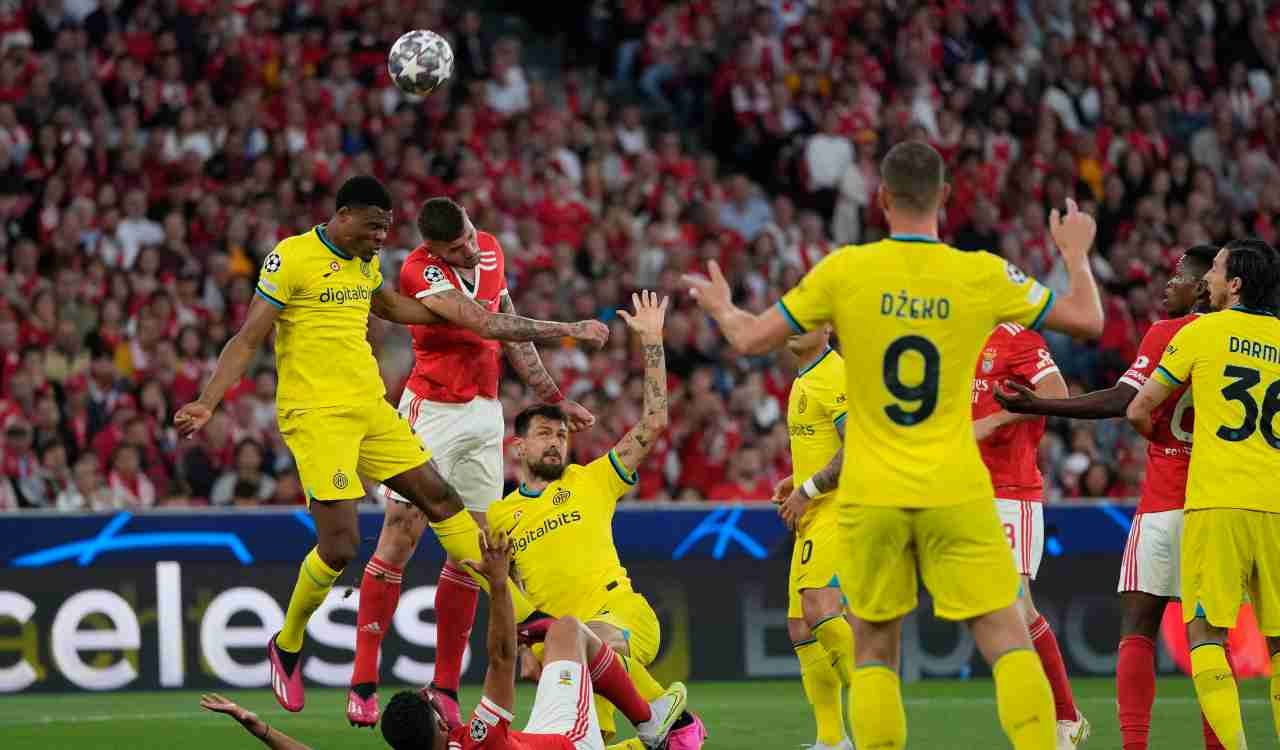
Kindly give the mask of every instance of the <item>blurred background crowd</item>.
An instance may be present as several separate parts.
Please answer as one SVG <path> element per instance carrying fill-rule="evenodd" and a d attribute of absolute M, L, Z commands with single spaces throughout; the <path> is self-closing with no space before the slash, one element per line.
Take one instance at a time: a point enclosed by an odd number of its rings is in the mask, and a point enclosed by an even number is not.
<path fill-rule="evenodd" d="M 450 194 L 503 243 L 516 308 L 532 317 L 610 321 L 615 335 L 600 353 L 549 346 L 542 354 L 566 393 L 594 411 L 600 423 L 573 443 L 578 459 L 601 454 L 639 417 L 640 361 L 614 311 L 636 287 L 678 295 L 666 329 L 673 424 L 643 469 L 634 500 L 763 500 L 790 467 L 784 405 L 795 363 L 727 355 L 712 325 L 678 291 L 678 274 L 720 260 L 745 307 L 763 309 L 833 247 L 883 237 L 884 219 L 874 203 L 878 158 L 901 138 L 926 138 L 948 159 L 953 191 L 943 222 L 943 238 L 962 248 L 996 251 L 1061 291 L 1066 278 L 1046 231 L 1047 210 L 1073 195 L 1100 223 L 1094 266 L 1106 288 L 1107 328 L 1099 342 L 1049 341 L 1073 392 L 1115 383 L 1154 320 L 1174 258 L 1190 244 L 1253 234 L 1275 244 L 1280 223 L 1280 119 L 1273 90 L 1280 58 L 1280 3 L 1194 0 L 952 0 L 928 3 L 905 0 L 600 0 L 529 10 L 522 2 L 461 4 L 388 0 L 15 0 L 0 11 L 0 508 L 128 509 L 191 504 L 252 505 L 300 502 L 300 487 L 275 423 L 270 349 L 197 439 L 180 442 L 170 425 L 173 410 L 196 395 L 222 345 L 244 319 L 260 261 L 277 241 L 327 219 L 337 184 L 359 172 L 387 182 L 399 204 L 383 259 L 389 279 L 419 239 L 412 220 L 425 197 Z M 1051 499 L 1135 496 L 1144 463 L 1141 440 L 1120 423 L 1051 423 L 1040 456 Z M 407 99 L 387 79 L 384 54 L 410 27 L 439 30 L 454 46 L 457 70 L 449 87 L 424 100 Z M 398 395 L 412 362 L 405 330 L 373 320 L 370 329 L 391 396 Z M 508 416 L 530 401 L 520 382 L 507 376 L 501 393 Z"/>

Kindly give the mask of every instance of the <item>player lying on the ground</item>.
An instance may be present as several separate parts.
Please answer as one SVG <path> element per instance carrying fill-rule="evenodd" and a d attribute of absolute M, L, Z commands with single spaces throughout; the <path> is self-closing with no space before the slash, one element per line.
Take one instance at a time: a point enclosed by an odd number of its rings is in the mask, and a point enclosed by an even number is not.
<path fill-rule="evenodd" d="M 786 346 L 797 362 L 798 370 L 789 395 L 787 421 L 789 429 L 793 474 L 779 481 L 772 495 L 787 526 L 795 531 L 788 586 L 788 632 L 801 666 L 802 686 L 814 712 L 817 736 L 812 750 L 852 750 L 853 746 L 845 732 L 841 690 L 849 688 L 853 669 L 853 637 L 838 584 L 837 569 L 839 549 L 838 506 L 835 493 L 843 460 L 843 442 L 847 405 L 843 357 L 830 346 L 830 328 L 826 326 L 789 339 Z"/>
<path fill-rule="evenodd" d="M 1087 740 L 1092 728 L 1075 704 L 1065 664 L 1053 629 L 1035 607 L 1031 585 L 1038 573 L 1044 551 L 1043 480 L 1038 467 L 1038 449 L 1045 430 L 1045 418 L 1008 412 L 994 398 L 996 387 L 1003 381 L 1022 384 L 1044 398 L 1058 398 L 1067 395 L 1066 385 L 1042 335 L 1010 321 L 997 326 L 987 340 L 974 376 L 972 413 L 976 437 L 995 490 L 997 512 L 1021 579 L 1016 607 L 1025 622 L 1054 694 L 1059 750 L 1070 750 Z"/>
<path fill-rule="evenodd" d="M 667 301 L 646 290 L 633 295 L 634 312 L 618 311 L 632 333 L 637 336 L 644 361 L 643 416 L 609 452 L 584 466 L 568 464 L 569 432 L 566 415 L 556 406 L 531 406 L 515 418 L 515 446 L 520 488 L 489 509 L 489 524 L 511 535 L 515 543 L 516 575 L 535 607 L 554 616 L 576 616 L 617 653 L 643 697 L 651 701 L 664 691 L 645 669 L 656 658 L 661 641 L 657 615 L 644 596 L 634 590 L 614 544 L 612 522 L 618 499 L 637 482 L 636 470 L 667 425 L 668 410 L 663 329 Z M 696 714 L 681 717 L 669 740 L 670 750 L 697 750 L 705 737 L 705 729 Z M 602 700 L 598 703 L 601 727 L 608 739 L 614 732 L 612 707 Z M 626 713 L 633 724 L 641 717 Z"/>
<path fill-rule="evenodd" d="M 531 329 L 547 324 L 517 316 L 507 289 L 503 251 L 494 235 L 476 230 L 463 208 L 446 197 L 425 201 L 416 220 L 424 243 L 412 251 L 400 270 L 400 290 L 439 317 L 437 324 L 411 326 L 415 364 L 399 402 L 399 411 L 434 458 L 441 475 L 458 491 L 470 515 L 483 527 L 488 506 L 502 497 L 504 421 L 501 402 L 497 398 L 502 351 L 514 370 L 543 403 L 558 403 L 570 417 L 571 430 L 589 426 L 594 419 L 580 404 L 564 399 L 529 338 Z M 352 725 L 373 726 L 378 720 L 377 683 L 380 645 L 395 612 L 401 589 L 403 570 L 414 553 L 429 520 L 407 500 L 384 485 L 385 517 L 375 550 L 361 579 L 355 656 L 347 712 Z M 437 653 L 432 685 L 438 704 L 456 725 L 460 720 L 457 697 L 464 653 L 475 615 L 480 585 L 450 556 L 440 573 L 436 589 Z M 436 534 L 463 533 L 470 539 L 471 530 L 445 524 L 432 526 Z M 599 334 L 595 320 L 569 324 Z M 517 601 L 518 617 L 527 616 Z"/>
<path fill-rule="evenodd" d="M 1181 387 L 1190 382 L 1195 423 L 1187 486 L 1180 567 L 1182 610 L 1190 645 L 1193 680 L 1202 711 L 1226 750 L 1242 750 L 1246 745 L 1238 689 L 1224 651 L 1228 629 L 1235 627 L 1242 601 L 1249 599 L 1272 657 L 1270 698 L 1278 736 L 1280 732 L 1280 503 L 1274 486 L 1280 471 L 1280 440 L 1273 420 L 1280 409 L 1280 321 L 1276 320 L 1280 280 L 1280 260 L 1271 246 L 1258 238 L 1230 241 L 1218 253 L 1205 279 L 1214 311 L 1187 324 L 1171 338 L 1156 368 L 1125 411 L 1128 421 L 1142 436 L 1154 437 L 1155 413 Z"/>
<path fill-rule="evenodd" d="M 1179 563 L 1194 415 L 1190 390 L 1183 385 L 1156 411 L 1139 504 L 1131 525 L 1118 581 L 1122 614 L 1116 681 L 1118 714 L 1124 750 L 1147 750 L 1156 685 L 1156 642 L 1167 602 L 1180 596 Z M 1113 387 L 1070 398 L 1047 398 L 1014 381 L 994 392 L 995 397 L 1009 412 L 1084 419 L 1124 418 L 1125 410 L 1154 371 L 1168 343 L 1177 332 L 1210 309 L 1206 276 L 1219 249 L 1210 245 L 1197 245 L 1185 251 L 1167 284 L 1163 303 L 1169 319 L 1155 323 L 1142 339 L 1136 359 Z M 1221 750 L 1222 746 L 1206 719 L 1201 716 L 1206 750 Z"/>
<path fill-rule="evenodd" d="M 606 645 L 574 618 L 562 618 L 549 627 L 544 645 L 547 660 L 525 730 L 511 731 L 515 694 L 514 681 L 517 657 L 516 622 L 508 582 L 512 542 L 503 533 L 485 533 L 479 536 L 482 559 L 463 563 L 486 579 L 491 597 L 487 641 L 488 663 L 481 700 L 467 724 L 451 728 L 431 697 L 415 691 L 403 691 L 392 698 L 382 719 L 382 734 L 387 743 L 395 750 L 605 750 L 591 696 L 593 689 L 616 703 L 650 716 L 636 727 L 638 739 L 619 744 L 613 750 L 663 747 L 671 726 L 683 712 L 686 697 L 683 684 L 675 683 L 657 699 L 646 703 L 636 691 L 623 667 Z M 278 750 L 304 750 L 306 746 L 269 727 L 252 713 L 217 695 L 203 696 L 201 707 L 233 716 L 255 737 Z"/>
<path fill-rule="evenodd" d="M 282 240 L 264 261 L 255 296 L 244 324 L 226 345 L 198 401 L 185 405 L 175 414 L 175 425 L 188 438 L 204 426 L 230 386 L 240 380 L 257 350 L 274 327 L 278 377 L 277 400 L 279 428 L 294 457 L 316 529 L 317 546 L 304 558 L 281 631 L 268 641 L 272 689 L 280 705 L 297 712 L 304 706 L 301 654 L 306 624 L 358 550 L 360 541 L 356 502 L 366 494 L 359 477 L 382 483 L 409 499 L 435 526 L 442 545 L 455 559 L 476 558 L 476 525 L 455 490 L 444 480 L 409 426 L 385 400 L 383 380 L 367 339 L 368 314 L 404 324 L 429 324 L 440 319 L 417 301 L 385 288 L 377 256 L 392 224 L 392 197 L 376 178 L 358 175 L 343 184 L 336 195 L 336 209 L 330 221 L 304 234 Z M 603 324 L 581 325 L 532 321 L 527 330 L 529 340 L 581 336 L 602 345 L 609 330 Z M 517 590 L 522 617 L 535 614 Z"/>
<path fill-rule="evenodd" d="M 855 663 L 849 708 L 854 737 L 862 747 L 896 750 L 906 745 L 907 725 L 897 670 L 903 618 L 917 607 L 920 580 L 932 595 L 937 616 L 967 623 L 984 658 L 992 665 L 1000 723 L 1016 750 L 1052 750 L 1057 744 L 1053 695 L 1015 604 L 1019 581 L 995 510 L 993 485 L 975 441 L 970 408 L 973 372 L 984 342 L 998 323 L 1008 321 L 1090 337 L 1100 335 L 1105 317 L 1087 256 L 1097 225 L 1069 199 L 1065 217 L 1053 210 L 1049 227 L 1070 275 L 1070 290 L 1061 299 L 1015 266 L 987 252 L 960 252 L 938 240 L 938 215 L 949 194 L 943 159 L 929 144 L 911 140 L 895 145 L 883 159 L 877 200 L 890 225 L 889 239 L 838 250 L 823 258 L 796 287 L 765 312 L 753 314 L 734 306 L 730 287 L 714 261 L 708 275 L 684 277 L 699 305 L 714 318 L 734 349 L 745 354 L 764 354 L 784 344 L 789 336 L 831 323 L 841 341 L 858 343 L 845 348 L 849 433 L 859 435 L 859 451 L 846 453 L 838 490 L 841 503 L 841 581 L 855 623 Z"/>

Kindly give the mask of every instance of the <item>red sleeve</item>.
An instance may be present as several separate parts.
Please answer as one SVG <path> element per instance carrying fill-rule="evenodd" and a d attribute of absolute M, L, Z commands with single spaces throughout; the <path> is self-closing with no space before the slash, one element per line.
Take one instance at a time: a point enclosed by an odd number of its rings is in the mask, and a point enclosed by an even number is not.
<path fill-rule="evenodd" d="M 1018 377 L 1034 386 L 1046 377 L 1059 371 L 1046 343 L 1040 334 L 1025 328 L 1010 340 L 1010 370 Z"/>
<path fill-rule="evenodd" d="M 400 276 L 400 294 L 418 299 L 454 288 L 445 264 L 432 256 L 416 253 L 410 256 L 402 266 Z"/>
<path fill-rule="evenodd" d="M 479 241 L 481 251 L 486 254 L 493 253 L 493 258 L 496 263 L 499 280 L 499 293 L 505 292 L 508 288 L 505 270 L 505 253 L 496 237 L 488 233 L 481 233 Z M 483 256 L 481 263 L 489 262 Z"/>
<path fill-rule="evenodd" d="M 510 746 L 510 725 L 513 715 L 486 697 L 482 697 L 469 720 L 462 728 L 462 750 L 507 750 Z"/>
<path fill-rule="evenodd" d="M 1166 321 L 1159 321 L 1151 327 L 1141 341 L 1136 358 L 1127 371 L 1119 378 L 1119 382 L 1140 390 L 1157 366 L 1167 346 L 1177 329 Z"/>

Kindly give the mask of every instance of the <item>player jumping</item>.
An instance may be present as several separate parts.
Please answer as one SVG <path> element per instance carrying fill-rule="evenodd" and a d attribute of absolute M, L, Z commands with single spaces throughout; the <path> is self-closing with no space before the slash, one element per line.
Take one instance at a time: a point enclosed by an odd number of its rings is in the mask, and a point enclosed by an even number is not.
<path fill-rule="evenodd" d="M 504 419 L 498 392 L 501 349 L 516 372 L 543 403 L 559 403 L 574 430 L 590 426 L 594 417 L 581 406 L 564 398 L 543 365 L 527 329 L 538 322 L 517 317 L 507 289 L 504 254 L 495 236 L 476 230 L 463 208 L 448 198 L 433 198 L 422 205 L 417 223 L 424 242 L 409 255 L 400 272 L 400 291 L 414 298 L 439 318 L 438 324 L 411 326 L 415 365 L 400 400 L 399 411 L 432 454 L 443 477 L 457 490 L 475 521 L 483 525 L 485 510 L 502 496 Z M 425 516 L 389 487 L 382 488 L 388 502 L 378 544 L 361 580 L 355 658 L 347 716 L 352 725 L 373 726 L 378 720 L 377 683 L 380 644 L 391 623 L 399 599 L 403 570 L 415 551 L 427 523 Z M 457 694 L 462 668 L 462 660 L 474 619 L 480 586 L 451 556 L 441 571 L 436 589 L 437 651 L 431 689 L 437 693 L 437 703 L 456 724 L 460 719 Z M 436 534 L 466 533 L 464 529 L 432 525 Z"/>
<path fill-rule="evenodd" d="M 1104 315 L 1087 256 L 1097 225 L 1070 200 L 1065 218 L 1054 209 L 1049 227 L 1070 274 L 1070 292 L 1061 299 L 1010 263 L 990 254 L 959 252 L 938 240 L 938 212 L 949 193 L 942 157 L 926 143 L 909 141 L 893 146 L 882 162 L 878 201 L 890 225 L 891 237 L 880 242 L 840 249 L 824 258 L 779 303 L 757 316 L 737 308 L 717 263 L 710 263 L 710 277 L 685 277 L 698 303 L 714 318 L 736 351 L 758 355 L 779 347 L 791 335 L 832 323 L 840 340 L 859 344 L 845 348 L 850 430 L 861 437 L 862 451 L 846 454 L 838 489 L 842 506 L 840 583 L 854 617 L 855 661 L 849 712 L 859 746 L 895 750 L 906 745 L 907 726 L 897 671 L 902 618 L 916 607 L 919 577 L 933 596 L 936 615 L 969 624 L 983 657 L 992 665 L 1000 722 L 1016 750 L 1054 750 L 1057 741 L 1053 695 L 1015 603 L 1019 581 L 995 509 L 992 483 L 974 438 L 970 409 L 973 367 L 990 332 L 1001 322 L 1013 321 L 1035 329 L 1042 325 L 1083 337 L 1100 334 Z"/>
<path fill-rule="evenodd" d="M 1057 720 L 1058 750 L 1069 750 L 1085 742 L 1091 727 L 1076 706 L 1062 655 L 1054 631 L 1035 606 L 1030 588 L 1042 561 L 1044 545 L 1043 482 L 1037 463 L 1039 445 L 1045 430 L 1045 419 L 1004 411 L 994 399 L 995 387 L 1006 380 L 1031 388 L 1041 398 L 1060 398 L 1067 395 L 1066 385 L 1041 334 L 1008 321 L 997 326 L 985 344 L 973 383 L 973 406 L 974 430 L 984 462 L 990 472 L 996 495 L 997 512 L 1021 579 L 1017 604 L 1053 690 Z"/>
<path fill-rule="evenodd" d="M 487 581 L 491 597 L 487 639 L 488 663 L 481 700 L 466 725 L 451 726 L 431 694 L 403 691 L 391 699 L 382 722 L 383 739 L 395 750 L 604 750 L 591 696 L 593 690 L 620 705 L 642 706 L 652 719 L 636 726 L 638 736 L 608 750 L 639 750 L 662 747 L 673 722 L 683 711 L 685 692 L 682 684 L 675 683 L 657 699 L 645 704 L 610 648 L 573 617 L 560 619 L 549 627 L 544 645 L 548 663 L 540 679 L 529 722 L 523 731 L 510 730 L 514 707 L 514 680 L 517 658 L 516 621 L 508 579 L 511 557 L 511 541 L 501 534 L 484 534 L 480 538 L 481 561 L 462 561 Z M 218 694 L 202 696 L 201 707 L 233 716 L 255 737 L 275 750 L 307 750 L 307 746 L 274 729 L 253 714 Z"/>
<path fill-rule="evenodd" d="M 1179 563 L 1194 414 L 1189 388 L 1182 386 L 1154 414 L 1154 429 L 1147 449 L 1147 466 L 1138 507 L 1130 528 L 1118 582 L 1122 612 L 1119 657 L 1116 669 L 1117 706 L 1124 750 L 1147 750 L 1156 685 L 1155 663 L 1156 643 L 1167 601 L 1179 598 Z M 1218 250 L 1209 244 L 1191 247 L 1178 261 L 1175 274 L 1166 285 L 1164 303 L 1169 319 L 1155 323 L 1140 342 L 1137 358 L 1113 387 L 1072 398 L 1050 398 L 1014 382 L 1010 391 L 997 388 L 995 398 L 1010 412 L 1082 419 L 1123 418 L 1125 410 L 1154 371 L 1165 348 L 1176 333 L 1209 309 L 1209 293 L 1204 278 Z M 1202 720 L 1206 750 L 1219 750 L 1222 746 L 1206 720 Z"/>
<path fill-rule="evenodd" d="M 796 531 L 788 584 L 788 632 L 801 666 L 802 685 L 813 710 L 818 734 L 812 750 L 852 750 L 853 745 L 845 734 L 841 690 L 849 687 L 853 670 L 853 633 L 844 615 L 844 606 L 836 575 L 839 550 L 838 508 L 835 493 L 843 460 L 843 437 L 847 406 L 843 357 L 830 347 L 828 326 L 788 339 L 787 346 L 800 365 L 790 391 L 787 417 L 794 474 L 779 481 L 773 496 L 787 525 Z M 795 487 L 795 477 L 803 478 L 801 485 Z"/>
<path fill-rule="evenodd" d="M 226 345 L 198 401 L 183 406 L 174 417 L 178 430 L 189 437 L 205 425 L 229 387 L 240 380 L 253 356 L 274 326 L 278 378 L 277 403 L 279 428 L 295 459 L 317 535 L 317 546 L 304 558 L 282 628 L 268 643 L 272 690 L 281 706 L 291 711 L 301 711 L 305 702 L 300 660 L 306 624 L 359 548 L 357 503 L 366 494 L 359 477 L 383 483 L 408 499 L 436 525 L 442 545 L 456 559 L 477 559 L 476 525 L 456 491 L 441 476 L 428 452 L 386 400 L 382 378 L 367 338 L 368 314 L 404 324 L 431 324 L 440 319 L 426 307 L 383 286 L 377 257 L 391 224 L 391 196 L 374 177 L 358 176 L 346 181 L 337 192 L 336 211 L 328 223 L 280 242 L 264 261 L 255 296 L 244 325 Z M 607 337 L 607 327 L 595 321 L 572 324 L 522 320 L 517 325 L 529 339 L 557 339 L 571 335 L 600 345 Z M 521 595 L 522 611 L 533 612 Z"/>
<path fill-rule="evenodd" d="M 1230 241 L 1219 251 L 1205 279 L 1214 311 L 1186 324 L 1172 337 L 1155 369 L 1126 410 L 1127 419 L 1142 435 L 1154 437 L 1156 410 L 1189 381 L 1195 420 L 1188 477 L 1180 564 L 1182 609 L 1190 645 L 1193 680 L 1202 711 L 1226 750 L 1247 748 L 1238 689 L 1225 653 L 1226 632 L 1236 624 L 1241 604 L 1248 596 L 1271 655 L 1270 701 L 1280 737 L 1280 506 L 1274 484 L 1280 473 L 1280 442 L 1273 419 L 1280 408 L 1280 323 L 1275 302 L 1280 291 L 1280 262 L 1271 246 L 1258 239 Z"/>
<path fill-rule="evenodd" d="M 566 418 L 558 406 L 536 406 L 525 410 L 514 420 L 520 487 L 489 509 L 489 525 L 510 534 L 514 542 L 516 576 L 534 605 L 553 616 L 578 618 L 617 653 L 643 697 L 651 701 L 664 691 L 646 669 L 658 653 L 661 635 L 657 616 L 645 597 L 633 589 L 626 570 L 621 564 L 613 538 L 612 523 L 617 500 L 637 482 L 637 468 L 668 423 L 667 388 L 663 330 L 667 301 L 650 292 L 633 293 L 634 313 L 618 312 L 639 339 L 644 360 L 643 417 L 607 454 L 583 466 L 568 464 L 569 434 Z M 707 734 L 699 717 L 687 712 L 673 729 L 668 741 L 670 750 L 697 750 Z M 599 702 L 601 728 L 608 738 L 614 732 L 612 706 Z M 634 724 L 645 717 L 631 714 L 628 706 L 618 705 Z"/>

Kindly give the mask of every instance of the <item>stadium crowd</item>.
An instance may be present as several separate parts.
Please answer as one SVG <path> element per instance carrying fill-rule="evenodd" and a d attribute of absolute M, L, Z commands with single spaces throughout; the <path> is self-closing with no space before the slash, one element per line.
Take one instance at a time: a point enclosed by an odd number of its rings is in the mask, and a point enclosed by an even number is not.
<path fill-rule="evenodd" d="M 519 36 L 494 38 L 481 14 L 429 0 L 407 16 L 399 2 L 203 0 L 29 0 L 0 7 L 0 466 L 0 508 L 129 509 L 188 504 L 251 505 L 300 502 L 301 489 L 275 424 L 272 361 L 266 356 L 197 439 L 180 442 L 171 426 L 173 409 L 195 397 L 222 345 L 245 317 L 259 263 L 277 240 L 326 220 L 337 184 L 355 173 L 373 173 L 387 182 L 399 204 L 382 262 L 389 279 L 418 240 L 413 218 L 425 197 L 451 194 L 504 245 L 513 297 L 522 313 L 543 318 L 601 317 L 614 331 L 604 351 L 544 348 L 544 358 L 566 392 L 597 414 L 598 426 L 574 439 L 576 457 L 597 456 L 638 416 L 641 364 L 613 310 L 637 287 L 677 294 L 679 274 L 717 258 L 748 308 L 764 308 L 834 246 L 882 237 L 885 222 L 874 204 L 878 156 L 901 138 L 925 138 L 948 158 L 953 187 L 943 237 L 963 249 L 991 249 L 1060 290 L 1066 280 L 1046 231 L 1047 210 L 1073 195 L 1099 222 L 1095 269 L 1106 285 L 1107 328 L 1099 342 L 1049 341 L 1073 392 L 1114 383 L 1154 320 L 1173 259 L 1188 245 L 1253 234 L 1275 244 L 1280 226 L 1280 119 L 1273 89 L 1280 59 L 1280 4 L 1236 1 L 974 0 L 941 4 L 876 0 L 595 0 L 558 39 L 555 69 L 531 72 Z M 645 466 L 635 499 L 764 499 L 789 466 L 785 408 L 791 364 L 726 355 L 708 319 L 680 297 L 667 323 L 674 423 Z M 1053 424 L 1042 445 L 1042 465 L 1052 499 L 1135 496 L 1143 467 L 1140 439 L 1119 422 Z M 457 67 L 448 89 L 422 100 L 406 99 L 386 77 L 385 50 L 406 28 L 438 29 L 452 41 Z M 390 394 L 397 395 L 412 363 L 406 331 L 372 319 L 371 332 Z M 507 376 L 501 392 L 508 415 L 530 401 L 521 383 Z"/>

